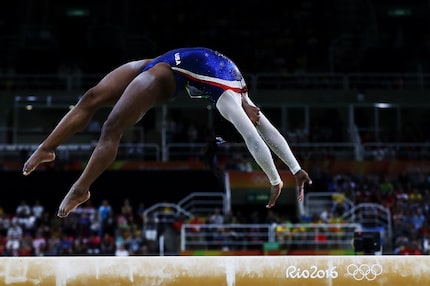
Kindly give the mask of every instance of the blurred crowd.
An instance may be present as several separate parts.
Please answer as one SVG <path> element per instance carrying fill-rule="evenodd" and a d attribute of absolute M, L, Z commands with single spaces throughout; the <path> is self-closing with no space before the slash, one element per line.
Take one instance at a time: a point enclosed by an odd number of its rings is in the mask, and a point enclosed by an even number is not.
<path fill-rule="evenodd" d="M 37 200 L 30 203 L 24 200 L 16 207 L 15 213 L 6 213 L 0 207 L 0 255 L 9 256 L 26 256 L 33 255 L 42 256 L 65 255 L 115 255 L 119 256 L 138 255 L 159 255 L 158 237 L 163 233 L 166 220 L 152 217 L 145 222 L 145 204 L 141 202 L 131 202 L 126 198 L 118 209 L 113 208 L 107 198 L 95 205 L 89 200 L 64 219 L 59 219 L 52 210 L 46 209 L 41 201 Z M 319 171 L 313 170 L 313 189 L 324 190 L 329 193 L 335 193 L 332 207 L 325 209 L 318 215 L 305 222 L 322 223 L 337 221 L 349 210 L 343 198 L 347 198 L 357 204 L 369 202 L 376 203 L 388 209 L 391 216 L 392 226 L 392 253 L 405 255 L 414 254 L 430 254 L 430 175 L 424 171 L 407 171 L 397 176 L 370 174 L 362 176 L 348 173 L 332 175 Z M 294 219 L 274 210 L 263 213 L 256 211 L 245 213 L 241 210 L 235 210 L 233 205 L 233 212 L 226 214 L 217 209 L 205 216 L 195 216 L 191 218 L 175 217 L 175 212 L 170 212 L 169 228 L 179 235 L 182 223 L 201 224 L 213 223 L 220 224 L 236 223 L 243 224 L 280 224 L 291 223 Z"/>
<path fill-rule="evenodd" d="M 126 198 L 120 210 L 114 210 L 108 200 L 103 200 L 97 208 L 90 200 L 77 209 L 66 219 L 60 220 L 51 210 L 47 210 L 38 200 L 31 205 L 24 200 L 17 206 L 15 213 L 11 214 L 0 212 L 0 254 L 8 256 L 26 256 L 33 255 L 38 256 L 73 255 L 114 255 L 118 256 L 131 255 L 142 255 L 152 251 L 150 243 L 143 240 L 142 232 L 143 228 L 142 222 L 143 204 L 132 207 Z"/>
<path fill-rule="evenodd" d="M 415 170 L 411 171 L 406 170 L 398 175 L 374 174 L 359 175 L 348 173 L 331 176 L 322 172 L 317 172 L 313 174 L 314 187 L 320 188 L 342 195 L 352 201 L 356 205 L 362 203 L 376 203 L 386 208 L 390 212 L 392 227 L 392 236 L 393 254 L 430 254 L 430 174 L 425 170 Z M 348 210 L 343 199 L 334 200 L 333 208 L 324 211 L 318 219 L 321 221 L 328 220 L 329 218 L 340 217 Z"/>

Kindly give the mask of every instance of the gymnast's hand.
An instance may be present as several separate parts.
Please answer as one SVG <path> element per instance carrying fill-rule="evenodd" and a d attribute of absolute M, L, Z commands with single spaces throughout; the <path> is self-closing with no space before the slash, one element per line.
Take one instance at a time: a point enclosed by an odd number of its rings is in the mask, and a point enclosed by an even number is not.
<path fill-rule="evenodd" d="M 304 198 L 304 187 L 305 183 L 308 183 L 310 185 L 312 184 L 312 180 L 310 178 L 308 174 L 305 170 L 301 169 L 293 176 L 295 176 L 296 184 L 298 192 L 298 196 L 297 199 L 298 201 L 302 201 Z"/>
<path fill-rule="evenodd" d="M 258 126 L 259 125 L 260 115 L 260 108 L 257 107 L 249 104 L 245 97 L 245 96 L 242 95 L 242 106 L 244 110 L 250 119 L 254 126 Z"/>

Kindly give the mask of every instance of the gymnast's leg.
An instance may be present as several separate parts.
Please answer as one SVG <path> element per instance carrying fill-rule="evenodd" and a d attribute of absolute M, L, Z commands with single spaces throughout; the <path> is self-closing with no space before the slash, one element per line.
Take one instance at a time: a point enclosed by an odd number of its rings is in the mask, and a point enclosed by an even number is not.
<path fill-rule="evenodd" d="M 125 130 L 139 121 L 146 112 L 154 106 L 168 100 L 174 95 L 175 89 L 175 79 L 169 65 L 161 63 L 140 74 L 128 85 L 123 94 L 113 108 L 103 126 L 99 140 L 86 166 L 81 175 L 71 188 L 61 203 L 57 215 L 60 217 L 65 217 L 78 206 L 89 199 L 90 195 L 89 189 L 93 182 L 112 164 L 116 157 L 120 141 Z"/>
<path fill-rule="evenodd" d="M 55 160 L 55 151 L 57 147 L 78 132 L 82 130 L 87 126 L 94 114 L 99 108 L 104 107 L 111 106 L 115 104 L 127 86 L 141 71 L 142 66 L 147 62 L 145 60 L 126 63 L 108 74 L 94 87 L 87 90 L 78 102 L 60 121 L 54 129 L 42 143 L 38 147 L 25 163 L 23 167 L 23 174 L 28 175 L 42 163 Z"/>

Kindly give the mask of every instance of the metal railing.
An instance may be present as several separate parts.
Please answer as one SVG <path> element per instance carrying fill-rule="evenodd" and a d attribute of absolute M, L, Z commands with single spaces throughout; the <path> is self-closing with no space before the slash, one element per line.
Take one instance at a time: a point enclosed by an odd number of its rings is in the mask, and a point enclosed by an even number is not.
<path fill-rule="evenodd" d="M 181 227 L 181 251 L 200 249 L 208 249 L 229 250 L 236 249 L 240 250 L 251 249 L 263 249 L 263 244 L 266 242 L 271 242 L 275 241 L 275 233 L 271 225 L 265 224 L 204 224 L 200 225 L 190 224 L 183 224 Z"/>
<path fill-rule="evenodd" d="M 392 233 L 392 217 L 390 209 L 379 204 L 375 203 L 361 203 L 354 206 L 349 210 L 342 215 L 342 220 L 350 222 L 356 222 L 361 224 L 365 228 L 369 228 L 380 227 L 384 228 L 387 233 L 387 237 L 391 237 Z"/>
<path fill-rule="evenodd" d="M 214 209 L 219 208 L 223 213 L 227 213 L 230 209 L 231 202 L 228 199 L 225 193 L 217 192 L 193 192 L 188 195 L 184 198 L 178 202 L 178 206 L 187 211 L 196 215 L 206 216 L 214 211 Z"/>
<path fill-rule="evenodd" d="M 430 160 L 430 142 L 424 143 L 407 143 L 397 142 L 365 143 L 359 146 L 354 143 L 322 142 L 320 143 L 291 143 L 290 145 L 296 156 L 305 160 L 317 160 L 327 158 L 338 160 L 390 160 L 394 159 L 411 160 Z M 206 156 L 205 150 L 207 145 L 203 143 L 196 144 L 178 143 L 167 144 L 164 149 L 160 144 L 150 143 L 124 143 L 119 146 L 117 160 L 138 161 L 174 161 L 193 160 L 197 159 L 203 161 Z M 57 157 L 65 162 L 70 161 L 86 161 L 91 154 L 95 145 L 91 144 L 66 144 L 58 147 L 57 153 Z M 20 160 L 38 147 L 38 145 L 32 144 L 0 144 L 0 160 L 8 161 L 11 160 Z M 217 152 L 217 156 L 228 159 L 238 155 L 248 159 L 250 156 L 245 144 L 241 143 L 221 144 Z M 363 151 L 363 158 L 357 158 L 356 149 L 362 147 Z"/>
<path fill-rule="evenodd" d="M 352 246 L 351 242 L 354 237 L 354 233 L 362 229 L 360 224 L 356 223 L 332 223 L 328 224 L 318 223 L 303 223 L 299 224 L 204 224 L 200 225 L 190 224 L 183 224 L 181 230 L 181 251 L 192 250 L 240 250 L 263 249 L 265 243 L 277 243 L 280 249 L 335 249 L 352 250 Z"/>
<path fill-rule="evenodd" d="M 161 153 L 159 144 L 127 143 L 120 144 L 117 156 L 118 160 L 141 161 L 161 161 L 160 155 Z M 84 161 L 88 160 L 95 146 L 94 144 L 66 144 L 58 147 L 56 153 L 56 157 L 64 162 L 71 162 Z M 38 147 L 36 144 L 0 144 L 0 159 L 5 161 L 12 160 L 21 160 Z"/>
<path fill-rule="evenodd" d="M 430 88 L 430 74 L 424 73 L 352 73 L 348 74 L 338 73 L 306 73 L 300 74 L 264 73 L 244 74 L 251 89 L 288 89 L 292 90 L 297 89 L 312 89 L 310 90 L 323 89 L 347 90 L 356 89 L 386 89 L 390 90 L 409 89 L 426 89 Z M 97 83 L 104 76 L 101 74 L 82 74 L 78 73 L 62 74 L 6 74 L 0 74 L 0 89 L 5 90 L 35 90 L 33 89 L 62 90 L 69 91 L 86 89 Z"/>

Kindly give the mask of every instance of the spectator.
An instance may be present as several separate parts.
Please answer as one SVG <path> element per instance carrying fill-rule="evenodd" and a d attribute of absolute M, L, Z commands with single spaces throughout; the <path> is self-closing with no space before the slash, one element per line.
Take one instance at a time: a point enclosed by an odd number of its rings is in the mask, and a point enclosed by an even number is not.
<path fill-rule="evenodd" d="M 107 199 L 104 199 L 98 209 L 98 217 L 100 224 L 100 231 L 103 232 L 107 227 L 108 229 L 109 220 L 111 217 L 112 212 L 112 208 Z M 99 234 L 102 235 L 102 233 Z"/>
<path fill-rule="evenodd" d="M 121 214 L 126 217 L 127 220 L 131 220 L 130 219 L 134 214 L 133 210 L 133 206 L 130 204 L 130 200 L 128 198 L 124 200 L 122 205 L 121 208 Z"/>
<path fill-rule="evenodd" d="M 32 246 L 33 250 L 35 256 L 44 256 L 47 244 L 47 242 L 44 236 L 42 231 L 37 231 L 35 236 L 32 242 Z"/>
<path fill-rule="evenodd" d="M 124 243 L 120 243 L 116 245 L 118 246 L 117 247 L 115 251 L 115 256 L 129 256 L 130 254 L 126 247 Z"/>
<path fill-rule="evenodd" d="M 74 238 L 65 234 L 62 234 L 60 237 L 58 248 L 58 254 L 61 255 L 71 255 L 75 252 L 73 250 L 74 242 Z"/>
<path fill-rule="evenodd" d="M 5 248 L 5 252 L 7 256 L 19 256 L 19 252 L 21 245 L 21 241 L 20 236 L 19 236 L 15 233 L 10 233 L 7 237 Z"/>
<path fill-rule="evenodd" d="M 30 216 L 31 214 L 31 208 L 27 203 L 25 200 L 21 200 L 20 204 L 18 205 L 16 209 L 16 213 L 17 217 L 22 218 L 26 218 Z"/>
<path fill-rule="evenodd" d="M 91 255 L 96 255 L 100 254 L 101 250 L 100 249 L 101 245 L 101 241 L 100 237 L 96 234 L 92 233 L 88 239 L 87 244 L 87 253 Z"/>
<path fill-rule="evenodd" d="M 8 228 L 9 228 L 11 224 L 11 220 L 8 215 L 4 212 L 2 208 L 1 207 L 0 214 L 0 234 L 6 236 Z"/>
<path fill-rule="evenodd" d="M 23 230 L 21 226 L 17 223 L 17 218 L 13 218 L 15 219 L 12 219 L 11 224 L 7 231 L 7 237 L 17 237 L 18 239 L 22 239 L 23 235 Z"/>
<path fill-rule="evenodd" d="M 40 220 L 42 217 L 44 210 L 44 206 L 42 205 L 41 204 L 39 200 L 38 201 L 37 199 L 32 207 L 32 214 L 35 216 L 36 220 Z"/>
<path fill-rule="evenodd" d="M 426 217 L 425 217 L 421 208 L 415 208 L 411 217 L 411 221 L 414 226 L 416 231 L 420 230 L 426 221 Z"/>
<path fill-rule="evenodd" d="M 113 238 L 109 233 L 105 233 L 102 238 L 101 242 L 100 243 L 100 254 L 103 255 L 114 255 L 115 253 L 115 242 Z"/>
<path fill-rule="evenodd" d="M 211 224 L 223 224 L 224 222 L 224 217 L 221 212 L 221 209 L 219 208 L 215 208 L 214 211 L 209 217 L 208 223 Z"/>
<path fill-rule="evenodd" d="M 320 213 L 319 218 L 320 222 L 328 224 L 329 222 L 330 224 L 330 220 L 332 217 L 332 213 L 331 208 L 332 210 L 331 206 L 328 206 Z"/>
<path fill-rule="evenodd" d="M 130 255 L 138 255 L 142 253 L 142 251 L 141 249 L 143 245 L 143 239 L 141 235 L 142 235 L 140 231 L 133 231 L 132 233 L 131 231 L 131 235 L 127 240 L 126 238 L 125 245 L 126 245 Z"/>

